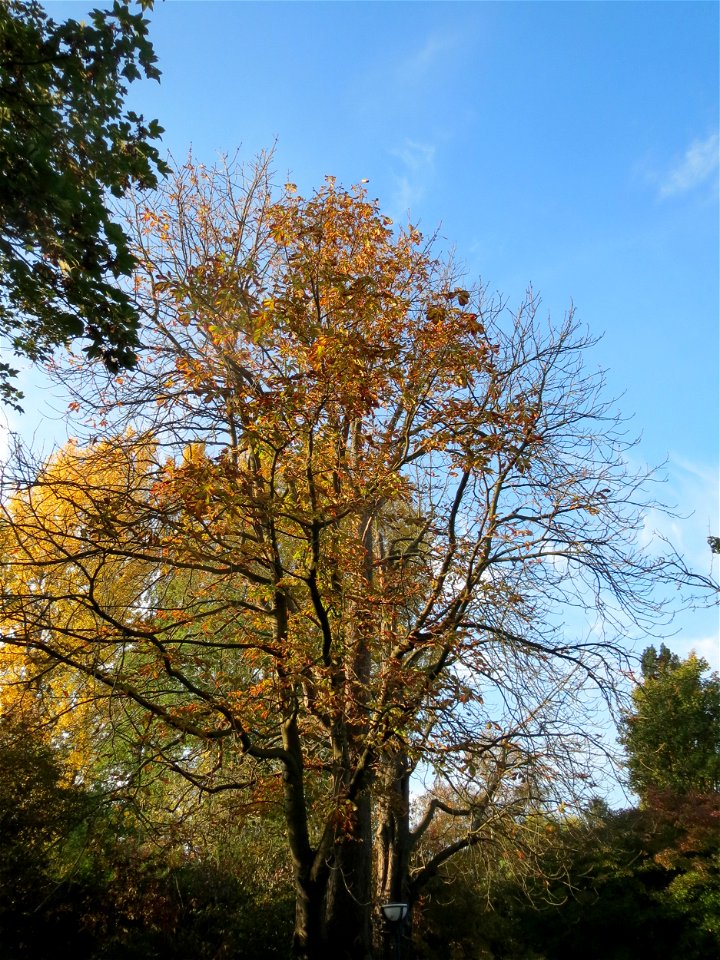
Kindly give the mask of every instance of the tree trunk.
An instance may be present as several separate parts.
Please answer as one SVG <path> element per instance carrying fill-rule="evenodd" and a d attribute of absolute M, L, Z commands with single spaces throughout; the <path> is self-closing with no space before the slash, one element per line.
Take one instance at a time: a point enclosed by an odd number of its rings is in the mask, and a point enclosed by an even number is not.
<path fill-rule="evenodd" d="M 372 953 L 371 917 L 372 907 L 372 853 L 371 810 L 369 797 L 362 795 L 357 802 L 356 820 L 352 833 L 340 840 L 335 848 L 330 873 L 326 905 L 326 931 L 328 954 L 334 960 L 370 960 Z"/>
<path fill-rule="evenodd" d="M 326 882 L 316 882 L 300 879 L 296 881 L 296 908 L 292 955 L 295 960 L 322 960 L 328 955 L 326 951 L 326 941 L 323 921 L 324 917 Z"/>
<path fill-rule="evenodd" d="M 346 636 L 349 655 L 346 662 L 347 674 L 343 681 L 348 719 L 339 726 L 334 741 L 335 754 L 339 761 L 335 783 L 336 797 L 346 795 L 352 806 L 352 812 L 338 831 L 331 861 L 325 913 L 328 956 L 336 960 L 372 960 L 372 926 L 371 921 L 373 901 L 371 800 L 366 790 L 369 772 L 366 768 L 351 789 L 351 783 L 368 732 L 367 694 L 371 673 L 371 643 L 368 638 L 375 628 L 366 610 L 356 609 L 353 614 L 354 601 L 349 601 L 350 614 Z M 373 555 L 374 545 L 372 512 L 370 508 L 358 521 L 358 538 L 363 550 L 362 575 L 368 590 L 373 580 Z M 353 433 L 353 458 L 359 458 L 361 454 L 362 436 L 357 423 Z"/>
<path fill-rule="evenodd" d="M 325 909 L 329 877 L 327 857 L 319 855 L 311 845 L 308 824 L 308 809 L 304 788 L 303 761 L 296 718 L 293 713 L 282 727 L 283 745 L 287 753 L 283 777 L 284 797 L 284 811 L 288 840 L 294 863 L 296 910 L 292 954 L 296 960 L 323 960 L 327 955 L 325 949 Z"/>
<path fill-rule="evenodd" d="M 352 831 L 340 837 L 324 858 L 316 850 L 312 864 L 302 865 L 296 870 L 296 914 L 293 941 L 293 957 L 299 960 L 372 960 L 371 910 L 372 902 L 372 882 L 370 804 L 368 797 L 361 797 L 358 803 L 356 822 Z"/>
<path fill-rule="evenodd" d="M 378 912 L 375 918 L 374 941 L 377 957 L 393 958 L 397 955 L 395 937 L 399 940 L 399 956 L 406 957 L 409 952 L 412 904 L 410 895 L 409 872 L 411 845 L 410 827 L 409 774 L 405 757 L 400 753 L 385 758 L 383 771 L 378 775 L 381 781 L 380 799 L 378 803 L 375 839 L 375 892 L 377 905 L 390 902 L 408 904 L 408 914 L 400 929 L 393 930 Z"/>

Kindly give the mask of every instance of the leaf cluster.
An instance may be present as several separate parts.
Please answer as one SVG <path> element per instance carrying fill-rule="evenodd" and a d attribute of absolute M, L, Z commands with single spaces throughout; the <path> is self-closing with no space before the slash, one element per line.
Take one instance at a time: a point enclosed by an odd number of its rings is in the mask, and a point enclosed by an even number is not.
<path fill-rule="evenodd" d="M 153 143 L 162 132 L 156 121 L 148 122 L 123 106 L 128 84 L 142 76 L 159 79 L 144 17 L 119 0 L 109 8 L 93 11 L 89 22 L 55 22 L 35 0 L 10 0 L 0 6 L 0 204 L 0 332 L 15 354 L 35 360 L 47 359 L 53 348 L 80 336 L 89 341 L 85 351 L 89 358 L 100 358 L 112 371 L 134 364 L 138 342 L 138 318 L 129 295 L 119 282 L 131 273 L 134 263 L 125 233 L 108 208 L 108 194 L 120 197 L 130 186 L 153 187 L 166 167 Z M 0 396 L 15 405 L 20 398 L 9 364 L 0 364 Z"/>

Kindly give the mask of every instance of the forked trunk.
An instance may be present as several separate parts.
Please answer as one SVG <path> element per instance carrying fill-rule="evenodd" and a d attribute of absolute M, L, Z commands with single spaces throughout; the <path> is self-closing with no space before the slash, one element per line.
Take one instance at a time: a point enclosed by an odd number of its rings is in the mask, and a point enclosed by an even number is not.
<path fill-rule="evenodd" d="M 301 960 L 373 960 L 371 917 L 372 895 L 372 879 L 370 809 L 369 800 L 364 796 L 359 802 L 355 829 L 336 843 L 327 859 L 310 880 L 311 871 L 301 871 L 296 879 L 296 914 L 293 941 L 293 958 Z"/>

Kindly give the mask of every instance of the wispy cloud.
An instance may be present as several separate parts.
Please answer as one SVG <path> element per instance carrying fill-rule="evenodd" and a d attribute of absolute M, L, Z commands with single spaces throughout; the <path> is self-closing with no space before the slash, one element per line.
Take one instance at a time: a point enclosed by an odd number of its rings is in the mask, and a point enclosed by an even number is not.
<path fill-rule="evenodd" d="M 453 54 L 463 42 L 463 38 L 456 34 L 435 34 L 427 38 L 423 45 L 402 59 L 397 66 L 398 79 L 416 82 L 433 69 L 439 62 L 444 61 Z"/>
<path fill-rule="evenodd" d="M 402 146 L 391 150 L 392 155 L 398 157 L 406 166 L 410 170 L 414 172 L 428 168 L 433 165 L 435 156 L 435 146 L 408 139 L 407 138 Z"/>
<path fill-rule="evenodd" d="M 694 140 L 686 151 L 683 157 L 665 176 L 661 181 L 659 188 L 659 197 L 664 198 L 680 195 L 695 189 L 713 177 L 718 168 L 720 161 L 720 136 L 716 131 L 704 140 Z"/>
<path fill-rule="evenodd" d="M 402 145 L 390 151 L 391 155 L 401 162 L 399 169 L 394 175 L 395 188 L 392 200 L 392 214 L 395 219 L 406 216 L 423 197 L 434 171 L 436 148 L 431 144 L 405 139 Z"/>
<path fill-rule="evenodd" d="M 690 567 L 702 573 L 708 573 L 713 559 L 707 544 L 707 536 L 714 535 L 720 513 L 720 476 L 716 465 L 692 462 L 681 455 L 671 453 L 667 462 L 668 486 L 660 495 L 671 505 L 667 511 L 653 509 L 646 512 L 639 542 L 643 549 L 663 549 L 659 537 L 671 542 L 684 557 Z"/>

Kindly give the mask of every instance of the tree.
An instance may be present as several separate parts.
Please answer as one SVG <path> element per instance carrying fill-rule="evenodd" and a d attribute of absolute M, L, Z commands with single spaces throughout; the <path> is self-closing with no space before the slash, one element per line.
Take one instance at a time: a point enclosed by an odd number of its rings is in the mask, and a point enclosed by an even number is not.
<path fill-rule="evenodd" d="M 671 815 L 669 807 L 613 810 L 595 802 L 579 819 L 556 822 L 555 849 L 549 849 L 545 875 L 551 875 L 553 864 L 562 864 L 562 873 L 547 888 L 542 882 L 537 884 L 547 901 L 540 910 L 532 908 L 512 883 L 500 888 L 495 902 L 506 925 L 500 931 L 498 955 L 524 957 L 533 953 L 556 960 L 569 960 L 579 954 L 598 960 L 621 960 L 640 955 L 658 960 L 678 956 L 699 960 L 717 954 L 720 937 L 718 922 L 718 799 L 711 803 L 706 803 L 686 805 L 681 817 Z M 507 943 L 515 940 L 515 951 L 507 951 Z"/>
<path fill-rule="evenodd" d="M 77 950 L 86 938 L 66 910 L 58 909 L 55 896 L 64 878 L 58 863 L 72 859 L 67 855 L 71 837 L 91 815 L 94 805 L 89 797 L 66 777 L 60 755 L 36 736 L 37 730 L 14 718 L 2 717 L 0 721 L 0 934 L 3 944 L 3 954 L 10 960 L 25 960 L 46 955 L 59 940 Z"/>
<path fill-rule="evenodd" d="M 449 948 L 459 956 L 478 956 L 478 944 L 486 956 L 570 958 L 579 955 L 617 960 L 633 956 L 702 958 L 717 954 L 720 943 L 720 791 L 713 787 L 717 754 L 712 732 L 717 690 L 715 676 L 703 676 L 708 666 L 693 656 L 683 661 L 664 645 L 646 648 L 641 659 L 643 680 L 634 693 L 634 710 L 621 725 L 634 787 L 641 795 L 640 808 L 614 811 L 595 799 L 580 816 L 549 816 L 545 822 L 551 829 L 542 846 L 515 848 L 540 860 L 529 874 L 514 875 L 506 869 L 512 853 L 497 846 L 490 861 L 477 860 L 473 872 L 460 873 L 461 862 L 452 863 L 452 882 L 447 890 L 429 887 L 437 902 L 427 908 L 420 956 L 447 955 Z M 523 827 L 533 820 L 522 818 Z"/>
<path fill-rule="evenodd" d="M 628 472 L 624 431 L 603 395 L 602 375 L 584 372 L 581 359 L 591 343 L 570 315 L 557 329 L 541 321 L 531 294 L 514 314 L 463 283 L 452 263 L 440 261 L 415 227 L 397 231 L 361 187 L 343 191 L 332 178 L 308 200 L 291 184 L 274 200 L 265 159 L 245 179 L 233 168 L 183 167 L 151 206 L 136 205 L 137 305 L 145 321 L 149 349 L 132 374 L 107 381 L 100 398 L 84 367 L 72 407 L 87 411 L 89 435 L 44 465 L 19 456 L 5 478 L 0 616 L 6 664 L 15 658 L 14 679 L 93 702 L 134 741 L 139 762 L 164 765 L 204 791 L 251 796 L 282 809 L 296 893 L 295 956 L 366 958 L 381 940 L 378 904 L 389 898 L 415 903 L 425 885 L 464 850 L 494 841 L 502 824 L 571 799 L 588 781 L 590 752 L 602 747 L 585 715 L 590 687 L 610 696 L 623 625 L 661 616 L 652 591 L 676 568 L 635 548 L 645 506 L 641 477 Z M 593 622 L 564 628 L 558 609 L 592 610 Z M 426 804 L 411 818 L 412 779 L 427 782 Z"/>
<path fill-rule="evenodd" d="M 130 296 L 119 281 L 131 274 L 134 262 L 125 233 L 107 207 L 108 193 L 120 198 L 129 186 L 155 187 L 158 173 L 167 169 L 152 142 L 163 132 L 155 120 L 146 124 L 142 117 L 123 108 L 128 83 L 142 76 L 160 78 L 147 34 L 147 21 L 117 0 L 109 10 L 94 10 L 88 24 L 71 20 L 58 24 L 33 0 L 10 0 L 0 6 L 0 212 L 0 333 L 14 353 L 35 361 L 47 359 L 54 348 L 80 336 L 88 340 L 87 356 L 102 358 L 111 371 L 133 365 L 138 345 L 138 319 Z M 11 381 L 16 371 L 6 362 L 0 363 L 0 395 L 15 407 L 22 395 Z"/>
<path fill-rule="evenodd" d="M 48 746 L 38 728 L 4 718 L 0 721 L 0 928 L 4 960 L 46 960 L 61 942 L 79 960 L 147 960 L 175 960 L 178 956 L 206 960 L 220 956 L 241 956 L 249 960 L 285 957 L 292 924 L 292 885 L 283 862 L 280 824 L 270 818 L 242 817 L 225 802 L 228 796 L 204 797 L 182 821 L 175 818 L 169 831 L 166 812 L 160 833 L 157 820 L 148 819 L 148 791 L 144 791 L 143 804 L 132 805 L 128 790 L 101 790 L 89 783 L 88 769 L 82 779 L 67 765 L 64 745 Z M 155 816 L 161 816 L 175 793 L 166 783 L 164 795 L 156 794 Z"/>
<path fill-rule="evenodd" d="M 633 708 L 624 718 L 621 729 L 621 740 L 626 750 L 630 785 L 645 801 L 650 791 L 679 794 L 716 792 L 720 790 L 720 679 L 716 673 L 704 677 L 709 664 L 692 654 L 683 662 L 662 643 L 659 653 L 651 646 L 645 650 L 642 659 L 642 680 L 632 692 Z"/>

